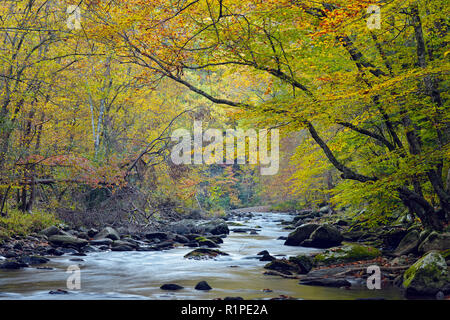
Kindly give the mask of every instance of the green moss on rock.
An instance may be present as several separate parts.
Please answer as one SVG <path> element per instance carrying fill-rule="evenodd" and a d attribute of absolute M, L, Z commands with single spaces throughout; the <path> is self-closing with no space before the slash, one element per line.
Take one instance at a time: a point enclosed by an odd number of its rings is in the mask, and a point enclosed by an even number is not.
<path fill-rule="evenodd" d="M 345 263 L 363 260 L 370 260 L 380 256 L 381 254 L 380 250 L 374 247 L 367 246 L 356 244 L 349 244 L 343 246 L 326 250 L 322 253 L 319 254 L 314 257 L 314 262 L 317 264 L 323 264 L 327 265 L 339 263 Z"/>

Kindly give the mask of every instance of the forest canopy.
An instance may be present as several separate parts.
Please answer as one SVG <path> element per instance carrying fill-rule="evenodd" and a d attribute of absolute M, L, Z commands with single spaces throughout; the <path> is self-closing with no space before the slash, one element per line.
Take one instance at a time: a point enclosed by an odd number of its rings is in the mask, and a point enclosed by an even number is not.
<path fill-rule="evenodd" d="M 2 42 L 0 54 L 0 213 L 6 216 L 10 211 L 81 213 L 81 219 L 97 219 L 100 211 L 102 219 L 122 219 L 138 223 L 185 213 L 191 208 L 218 214 L 231 208 L 263 204 L 288 204 L 296 209 L 330 203 L 334 207 L 364 213 L 359 217 L 370 224 L 387 222 L 394 213 L 411 214 L 427 228 L 441 230 L 448 222 L 450 211 L 450 125 L 448 101 L 449 50 L 448 45 L 448 5 L 446 1 L 410 0 L 375 1 L 361 0 L 298 1 L 294 0 L 172 0 L 82 1 L 4 0 L 0 2 L 0 34 Z M 195 119 L 212 128 L 276 128 L 280 130 L 280 171 L 274 176 L 261 176 L 258 164 L 176 165 L 170 161 L 171 133 L 178 128 L 192 129 Z M 374 4 L 380 12 L 368 10 Z"/>

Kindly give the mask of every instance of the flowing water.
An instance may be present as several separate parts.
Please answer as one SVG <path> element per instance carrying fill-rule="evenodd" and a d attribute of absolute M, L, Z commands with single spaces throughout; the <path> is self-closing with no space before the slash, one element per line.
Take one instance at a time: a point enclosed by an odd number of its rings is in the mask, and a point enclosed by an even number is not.
<path fill-rule="evenodd" d="M 276 213 L 254 213 L 254 216 L 244 223 L 246 227 L 261 226 L 258 235 L 231 232 L 219 249 L 229 254 L 212 260 L 189 260 L 182 257 L 193 248 L 178 247 L 167 251 L 95 252 L 82 257 L 82 262 L 69 261 L 75 256 L 51 257 L 51 261 L 44 266 L 54 268 L 50 270 L 32 268 L 0 271 L 0 299 L 204 299 L 223 298 L 229 296 L 239 296 L 245 299 L 267 299 L 283 295 L 290 296 L 301 299 L 341 299 L 374 298 L 397 299 L 403 298 L 398 290 L 394 289 L 369 290 L 361 286 L 349 290 L 341 289 L 299 285 L 297 279 L 285 279 L 278 276 L 263 275 L 265 262 L 258 261 L 256 254 L 260 251 L 268 250 L 270 254 L 278 257 L 295 255 L 317 251 L 318 249 L 284 246 L 284 240 L 275 240 L 280 236 L 287 236 L 288 231 L 281 229 L 280 220 L 292 220 L 292 215 Z M 81 290 L 69 290 L 69 294 L 51 295 L 48 291 L 60 288 L 66 290 L 66 282 L 68 277 L 67 268 L 75 263 L 81 270 Z M 160 286 L 166 283 L 177 283 L 185 288 L 174 292 L 162 291 Z M 207 281 L 213 289 L 209 291 L 194 290 L 195 284 L 203 280 Z M 273 292 L 264 292 L 263 289 L 269 289 Z"/>

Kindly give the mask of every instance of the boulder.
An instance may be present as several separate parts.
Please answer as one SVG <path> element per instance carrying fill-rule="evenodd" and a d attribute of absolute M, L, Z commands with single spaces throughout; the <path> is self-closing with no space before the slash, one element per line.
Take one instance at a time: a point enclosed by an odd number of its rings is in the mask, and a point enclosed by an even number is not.
<path fill-rule="evenodd" d="M 18 269 L 26 267 L 29 265 L 21 262 L 10 260 L 2 263 L 0 263 L 0 269 L 10 269 L 10 270 L 14 269 Z"/>
<path fill-rule="evenodd" d="M 322 278 L 324 279 L 306 279 L 300 280 L 299 284 L 303 285 L 314 286 L 336 287 L 351 287 L 351 283 L 348 281 L 344 279 L 343 279 L 342 279 Z"/>
<path fill-rule="evenodd" d="M 200 224 L 200 227 L 204 228 L 204 232 L 206 233 L 210 233 L 213 235 L 229 234 L 229 229 L 227 224 L 225 220 L 221 219 L 214 219 L 216 220 L 211 220 L 204 223 Z"/>
<path fill-rule="evenodd" d="M 210 290 L 213 288 L 205 281 L 200 281 L 195 287 L 196 290 Z"/>
<path fill-rule="evenodd" d="M 315 264 L 320 265 L 328 265 L 341 263 L 345 263 L 364 260 L 370 260 L 380 256 L 381 252 L 377 248 L 356 244 L 350 244 L 339 247 L 327 250 L 321 253 L 314 256 L 314 260 Z"/>
<path fill-rule="evenodd" d="M 439 233 L 435 231 L 432 231 L 419 246 L 418 249 L 419 253 L 425 253 L 432 250 L 443 250 L 450 249 L 450 233 Z"/>
<path fill-rule="evenodd" d="M 202 234 L 209 233 L 213 235 L 229 234 L 229 229 L 227 224 L 225 220 L 221 219 L 207 220 L 201 220 L 201 221 L 189 219 L 184 219 L 179 221 L 173 222 L 169 224 L 168 229 L 169 230 L 175 233 L 183 235 L 192 234 Z"/>
<path fill-rule="evenodd" d="M 195 240 L 199 245 L 200 246 L 202 247 L 215 248 L 219 247 L 215 242 L 209 239 L 202 237 L 197 237 Z"/>
<path fill-rule="evenodd" d="M 114 251 L 133 251 L 134 249 L 133 247 L 126 245 L 119 245 L 112 247 L 111 250 Z"/>
<path fill-rule="evenodd" d="M 298 255 L 300 256 L 291 257 L 290 256 L 289 261 L 297 265 L 299 270 L 298 273 L 302 274 L 306 274 L 313 268 L 314 262 L 313 258 L 309 256 L 303 255 Z"/>
<path fill-rule="evenodd" d="M 120 240 L 120 236 L 119 234 L 114 228 L 110 227 L 105 227 L 105 228 L 101 230 L 98 234 L 96 234 L 94 238 L 95 240 L 99 239 L 103 239 L 108 238 L 112 240 Z"/>
<path fill-rule="evenodd" d="M 71 247 L 80 248 L 88 244 L 87 240 L 68 235 L 54 235 L 48 238 L 51 245 L 59 247 L 59 246 L 64 247 Z"/>
<path fill-rule="evenodd" d="M 113 242 L 114 241 L 109 238 L 103 238 L 105 239 L 101 239 L 91 240 L 90 243 L 92 245 L 100 246 L 101 245 L 111 245 Z"/>
<path fill-rule="evenodd" d="M 405 272 L 403 276 L 403 286 L 406 296 L 430 296 L 435 295 L 448 284 L 450 280 L 445 259 L 436 251 L 431 251 L 417 261 L 407 270 Z"/>
<path fill-rule="evenodd" d="M 259 259 L 259 261 L 272 261 L 276 260 L 276 258 L 272 256 L 268 253 L 267 254 L 263 254 Z"/>
<path fill-rule="evenodd" d="M 395 256 L 399 256 L 406 255 L 410 253 L 414 253 L 416 251 L 419 244 L 419 233 L 417 230 L 413 230 L 408 233 L 400 242 L 396 249 L 395 248 L 394 254 Z"/>
<path fill-rule="evenodd" d="M 288 235 L 287 239 L 284 244 L 290 246 L 299 246 L 301 242 L 302 242 L 310 237 L 310 236 L 316 229 L 320 227 L 320 225 L 316 224 L 305 224 L 298 227 L 292 232 Z"/>
<path fill-rule="evenodd" d="M 159 288 L 163 290 L 168 290 L 172 291 L 184 289 L 185 288 L 181 286 L 176 284 L 164 284 Z"/>
<path fill-rule="evenodd" d="M 48 237 L 55 235 L 66 235 L 67 233 L 59 229 L 59 228 L 55 226 L 51 226 L 45 229 L 40 232 L 41 235 L 44 235 Z"/>
<path fill-rule="evenodd" d="M 199 260 L 204 259 L 211 259 L 221 255 L 223 255 L 227 256 L 228 254 L 219 250 L 212 249 L 206 248 L 199 248 L 187 253 L 184 257 L 184 258 L 191 259 Z"/>
<path fill-rule="evenodd" d="M 116 240 L 117 241 L 113 241 L 112 245 L 113 249 L 115 247 L 123 246 L 127 246 L 136 249 L 140 246 L 135 243 L 130 241 Z"/>
<path fill-rule="evenodd" d="M 164 232 L 150 232 L 152 233 L 147 233 L 145 234 L 145 238 L 149 240 L 159 239 L 160 241 L 167 240 L 168 238 L 168 234 Z"/>
<path fill-rule="evenodd" d="M 298 272 L 299 270 L 296 264 L 295 264 L 284 259 L 277 259 L 271 262 L 270 262 L 264 266 L 265 269 L 274 270 L 283 273 L 287 274 L 291 274 L 291 272 Z"/>
<path fill-rule="evenodd" d="M 46 263 L 50 261 L 50 260 L 44 257 L 38 256 L 21 256 L 21 257 L 17 259 L 17 261 L 23 264 L 33 265 L 37 265 Z"/>
<path fill-rule="evenodd" d="M 343 238 L 339 231 L 336 227 L 329 225 L 323 225 L 313 231 L 310 236 L 310 241 L 307 242 L 303 241 L 300 245 L 305 246 L 319 248 L 329 248 L 341 244 Z"/>

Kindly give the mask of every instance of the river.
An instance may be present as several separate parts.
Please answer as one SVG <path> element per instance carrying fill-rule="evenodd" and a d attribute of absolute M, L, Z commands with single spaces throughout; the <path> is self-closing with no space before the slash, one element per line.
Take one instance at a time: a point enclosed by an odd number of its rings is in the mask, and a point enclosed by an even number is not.
<path fill-rule="evenodd" d="M 342 289 L 299 285 L 297 279 L 285 279 L 278 276 L 263 275 L 265 262 L 258 261 L 256 255 L 259 251 L 268 250 L 271 255 L 278 257 L 295 255 L 317 251 L 318 249 L 284 246 L 284 241 L 276 238 L 289 234 L 280 224 L 280 220 L 292 220 L 293 215 L 277 213 L 254 213 L 253 217 L 242 223 L 247 227 L 262 227 L 257 235 L 231 232 L 219 249 L 229 254 L 213 260 L 189 260 L 182 257 L 193 248 L 178 247 L 167 251 L 94 252 L 82 257 L 66 256 L 54 257 L 44 266 L 53 268 L 52 270 L 32 268 L 0 271 L 0 299 L 204 299 L 223 298 L 229 296 L 239 296 L 245 299 L 268 299 L 282 295 L 290 296 L 300 299 L 345 299 L 368 298 L 401 299 L 403 295 L 396 289 L 367 290 L 364 286 L 353 287 L 349 290 Z M 81 290 L 68 290 L 69 294 L 50 295 L 49 291 L 60 288 L 66 290 L 66 281 L 70 274 L 66 272 L 68 267 L 76 263 L 81 270 Z M 184 287 L 184 289 L 172 292 L 161 290 L 160 286 L 166 283 L 175 283 Z M 195 284 L 203 280 L 207 281 L 213 289 L 209 291 L 194 290 Z M 80 258 L 85 261 L 78 262 L 70 261 L 74 258 Z M 272 292 L 264 292 L 263 289 L 270 289 Z"/>

